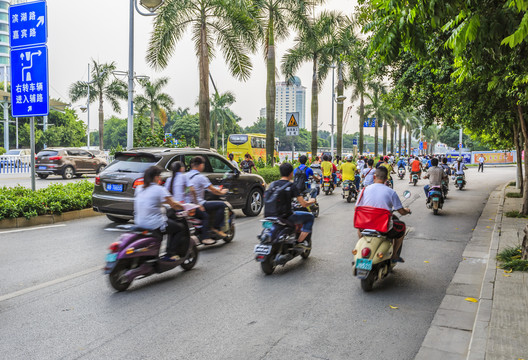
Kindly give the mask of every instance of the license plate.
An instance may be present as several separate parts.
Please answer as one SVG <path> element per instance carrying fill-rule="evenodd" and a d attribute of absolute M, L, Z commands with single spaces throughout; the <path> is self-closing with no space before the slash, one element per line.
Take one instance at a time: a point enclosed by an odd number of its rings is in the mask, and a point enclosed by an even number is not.
<path fill-rule="evenodd" d="M 461 184 L 463 183 L 463 180 L 458 180 L 458 183 Z"/>
<path fill-rule="evenodd" d="M 46 166 L 39 166 L 38 169 L 41 170 L 45 170 L 46 168 Z"/>
<path fill-rule="evenodd" d="M 260 244 L 255 246 L 254 253 L 258 255 L 269 255 L 271 251 L 272 247 L 271 245 L 262 245 Z"/>
<path fill-rule="evenodd" d="M 436 197 L 432 199 L 434 200 L 433 201 L 439 202 L 440 199 Z"/>
<path fill-rule="evenodd" d="M 269 221 L 264 221 L 262 224 L 263 228 L 267 229 L 271 229 L 273 226 L 273 222 Z"/>
<path fill-rule="evenodd" d="M 349 191 L 344 191 L 344 196 L 347 197 L 348 197 L 349 193 Z"/>
<path fill-rule="evenodd" d="M 123 192 L 123 184 L 112 184 L 108 183 L 110 184 L 106 184 L 106 190 L 108 191 L 119 192 Z"/>
<path fill-rule="evenodd" d="M 325 183 L 324 186 L 325 190 L 327 188 L 329 188 L 329 184 L 327 183 Z"/>
<path fill-rule="evenodd" d="M 372 270 L 372 260 L 366 259 L 357 259 L 356 264 L 356 269 L 366 270 L 368 271 Z"/>
<path fill-rule="evenodd" d="M 111 253 L 106 255 L 106 262 L 115 262 L 117 258 L 118 253 Z"/>

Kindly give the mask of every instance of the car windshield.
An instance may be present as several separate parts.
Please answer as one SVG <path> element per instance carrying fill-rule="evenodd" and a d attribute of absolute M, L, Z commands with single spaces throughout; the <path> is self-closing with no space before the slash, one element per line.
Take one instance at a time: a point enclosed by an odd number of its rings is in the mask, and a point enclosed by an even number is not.
<path fill-rule="evenodd" d="M 47 157 L 54 156 L 58 155 L 58 151 L 45 150 L 40 152 L 37 155 L 37 157 L 41 158 L 43 157 Z"/>
<path fill-rule="evenodd" d="M 106 171 L 120 172 L 135 173 L 143 173 L 151 166 L 155 165 L 160 159 L 159 157 L 143 155 L 131 154 L 122 154 L 117 156 L 113 162 L 106 168 Z"/>
<path fill-rule="evenodd" d="M 21 152 L 21 150 L 9 150 L 9 151 L 4 154 L 6 155 L 19 155 Z"/>

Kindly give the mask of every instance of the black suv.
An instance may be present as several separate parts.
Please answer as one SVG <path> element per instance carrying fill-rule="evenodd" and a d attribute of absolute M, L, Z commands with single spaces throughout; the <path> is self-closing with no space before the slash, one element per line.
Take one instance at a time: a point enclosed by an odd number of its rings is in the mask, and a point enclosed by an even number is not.
<path fill-rule="evenodd" d="M 208 177 L 212 184 L 216 186 L 223 185 L 231 189 L 227 199 L 234 208 L 242 209 L 247 216 L 258 216 L 263 208 L 263 195 L 265 188 L 265 181 L 260 175 L 241 173 L 236 169 L 223 157 L 211 150 L 194 148 L 169 149 L 165 148 L 146 148 L 116 153 L 115 159 L 95 180 L 95 186 L 93 194 L 93 210 L 106 214 L 109 219 L 116 222 L 126 222 L 133 218 L 134 206 L 134 196 L 135 188 L 143 183 L 143 174 L 148 167 L 156 165 L 164 169 L 162 176 L 163 181 L 171 175 L 170 168 L 175 161 L 181 161 L 186 167 L 187 172 L 190 168 L 190 162 L 193 157 L 200 155 L 205 159 L 205 169 L 203 174 Z M 234 174 L 226 179 L 226 173 Z"/>

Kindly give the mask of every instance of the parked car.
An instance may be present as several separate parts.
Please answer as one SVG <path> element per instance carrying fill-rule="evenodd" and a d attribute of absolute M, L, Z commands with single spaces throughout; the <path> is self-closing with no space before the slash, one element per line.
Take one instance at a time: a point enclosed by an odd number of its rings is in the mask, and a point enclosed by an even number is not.
<path fill-rule="evenodd" d="M 19 167 L 26 166 L 30 165 L 30 161 L 31 149 L 11 149 L 4 154 L 0 156 L 0 167 Z"/>
<path fill-rule="evenodd" d="M 165 148 L 148 148 L 116 153 L 114 161 L 108 165 L 105 171 L 96 177 L 93 195 L 93 210 L 106 214 L 111 221 L 124 223 L 133 218 L 134 204 L 134 193 L 136 187 L 143 184 L 143 175 L 146 169 L 151 166 L 156 165 L 164 169 L 162 176 L 163 182 L 171 175 L 170 168 L 175 161 L 181 161 L 186 167 L 186 171 L 190 169 L 190 162 L 193 157 L 199 155 L 205 158 L 205 168 L 204 173 L 214 186 L 223 185 L 229 188 L 230 192 L 226 197 L 234 208 L 242 209 L 247 216 L 258 216 L 263 208 L 263 195 L 265 188 L 265 181 L 261 176 L 254 174 L 244 174 L 237 170 L 224 158 L 211 150 L 194 148 L 169 149 Z M 228 185 L 224 182 L 226 172 L 235 175 L 230 177 Z"/>
<path fill-rule="evenodd" d="M 60 175 L 65 179 L 70 179 L 75 176 L 80 177 L 84 174 L 98 174 L 106 168 L 107 164 L 106 159 L 97 156 L 86 150 L 75 148 L 48 148 L 39 152 L 36 157 L 35 169 L 39 178 L 44 179 L 53 174 Z"/>

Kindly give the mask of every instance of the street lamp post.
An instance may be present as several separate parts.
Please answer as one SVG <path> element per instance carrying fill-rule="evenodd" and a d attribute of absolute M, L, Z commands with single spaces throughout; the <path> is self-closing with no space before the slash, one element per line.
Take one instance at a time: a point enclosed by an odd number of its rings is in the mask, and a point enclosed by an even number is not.
<path fill-rule="evenodd" d="M 330 66 L 332 69 L 332 98 L 331 119 L 331 156 L 333 156 L 334 148 L 334 113 L 335 93 L 335 87 L 334 83 L 335 71 L 336 66 L 337 65 L 333 64 Z"/>
<path fill-rule="evenodd" d="M 134 12 L 137 11 L 140 15 L 147 16 L 154 16 L 156 15 L 155 11 L 163 4 L 164 0 L 140 0 L 140 4 L 149 11 L 149 13 L 145 13 L 140 10 L 137 3 L 138 0 L 130 0 L 129 41 L 129 58 L 128 81 L 128 110 L 127 133 L 127 149 L 133 148 L 134 121 L 134 106 L 133 102 L 134 90 Z"/>

